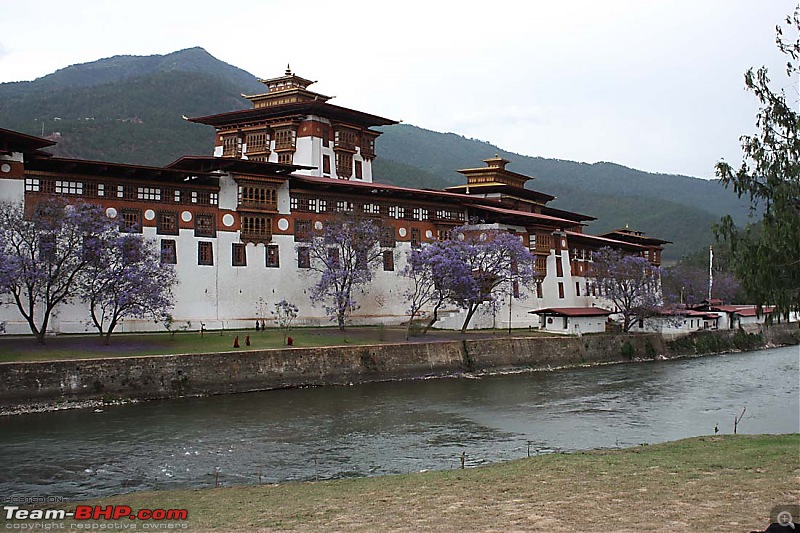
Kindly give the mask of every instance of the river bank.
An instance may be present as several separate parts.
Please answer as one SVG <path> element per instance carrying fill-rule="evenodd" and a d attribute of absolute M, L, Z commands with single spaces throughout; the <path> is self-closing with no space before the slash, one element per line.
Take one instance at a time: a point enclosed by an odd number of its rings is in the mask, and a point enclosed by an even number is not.
<path fill-rule="evenodd" d="M 130 493 L 90 503 L 129 506 L 134 509 L 188 509 L 187 528 L 197 531 L 510 531 L 538 531 L 559 532 L 589 530 L 612 532 L 655 531 L 763 531 L 771 521 L 771 511 L 778 505 L 800 500 L 797 479 L 800 469 L 797 456 L 800 434 L 698 437 L 668 443 L 624 449 L 545 455 L 476 468 L 379 477 L 270 485 Z"/>
<path fill-rule="evenodd" d="M 695 356 L 800 342 L 799 324 L 785 324 L 747 333 L 739 330 L 705 332 L 669 342 L 657 334 L 617 335 L 589 335 L 581 337 L 528 337 L 474 338 L 452 341 L 401 343 L 374 345 L 275 349 L 237 352 L 4 363 L 0 363 L 0 414 L 10 414 L 78 407 L 96 407 L 109 403 L 235 393 L 310 386 L 335 385 L 506 371 L 547 369 Z"/>

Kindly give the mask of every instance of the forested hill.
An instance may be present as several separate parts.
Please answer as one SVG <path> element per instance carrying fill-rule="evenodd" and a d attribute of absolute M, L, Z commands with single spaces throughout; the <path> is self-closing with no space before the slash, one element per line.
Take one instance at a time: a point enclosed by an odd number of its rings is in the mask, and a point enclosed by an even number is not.
<path fill-rule="evenodd" d="M 240 94 L 259 92 L 264 88 L 254 75 L 214 58 L 201 48 L 192 48 L 161 56 L 118 56 L 84 64 L 70 66 L 33 81 L 0 84 L 0 127 L 58 140 L 53 152 L 60 156 L 155 165 L 164 165 L 184 155 L 208 155 L 213 150 L 213 128 L 184 121 L 181 115 L 198 116 L 247 108 L 251 105 Z M 714 182 L 689 177 L 647 173 L 611 163 L 590 164 L 513 154 L 486 142 L 465 138 L 457 134 L 435 132 L 408 125 L 387 126 L 378 141 L 375 169 L 376 181 L 419 187 L 438 188 L 464 182 L 457 169 L 483 166 L 482 160 L 497 153 L 511 161 L 508 169 L 535 177 L 531 187 L 558 196 L 553 206 L 578 211 L 599 218 L 586 231 L 596 233 L 627 225 L 675 242 L 664 255 L 673 259 L 711 243 L 711 225 L 730 212 L 739 222 L 746 216 L 746 204 Z"/>

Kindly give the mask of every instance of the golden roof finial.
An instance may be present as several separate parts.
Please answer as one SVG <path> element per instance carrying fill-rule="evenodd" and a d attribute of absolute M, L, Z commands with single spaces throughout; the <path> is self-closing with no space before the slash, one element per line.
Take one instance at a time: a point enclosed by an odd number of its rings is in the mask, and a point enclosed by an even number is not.
<path fill-rule="evenodd" d="M 291 71 L 289 63 L 287 63 L 287 67 L 285 73 L 285 75 L 289 76 L 292 75 L 292 71 Z"/>

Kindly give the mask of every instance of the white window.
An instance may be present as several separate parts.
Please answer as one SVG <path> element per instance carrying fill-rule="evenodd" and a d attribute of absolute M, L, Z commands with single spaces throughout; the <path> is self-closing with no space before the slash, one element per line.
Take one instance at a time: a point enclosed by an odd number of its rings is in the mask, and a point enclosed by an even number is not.
<path fill-rule="evenodd" d="M 97 187 L 97 196 L 101 196 L 100 197 L 104 196 L 104 184 L 98 184 Z"/>
<path fill-rule="evenodd" d="M 174 202 L 176 203 L 180 203 L 181 199 L 181 191 L 179 190 L 175 190 L 174 193 Z"/>
<path fill-rule="evenodd" d="M 161 201 L 161 190 L 157 188 L 142 187 L 138 187 L 137 194 L 137 198 L 141 200 L 150 200 Z"/>
<path fill-rule="evenodd" d="M 218 205 L 218 193 L 214 192 L 209 193 L 209 201 L 210 205 Z"/>
<path fill-rule="evenodd" d="M 83 183 L 74 181 L 66 181 L 56 180 L 55 191 L 56 193 L 69 194 L 74 194 L 78 195 L 83 194 Z"/>
<path fill-rule="evenodd" d="M 40 179 L 26 178 L 25 181 L 25 190 L 31 192 L 40 192 Z"/>
<path fill-rule="evenodd" d="M 195 203 L 195 205 L 198 201 L 198 195 L 197 191 L 192 191 L 191 194 L 191 203 Z"/>
<path fill-rule="evenodd" d="M 120 198 L 124 198 L 124 188 L 122 185 L 118 185 L 117 188 L 117 197 Z"/>

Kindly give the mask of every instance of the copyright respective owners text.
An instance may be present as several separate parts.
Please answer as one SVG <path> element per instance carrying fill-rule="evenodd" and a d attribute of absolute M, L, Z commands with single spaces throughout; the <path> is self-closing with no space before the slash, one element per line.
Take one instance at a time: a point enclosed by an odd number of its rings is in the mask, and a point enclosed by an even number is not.
<path fill-rule="evenodd" d="M 134 530 L 159 531 L 182 530 L 190 529 L 188 509 L 169 509 L 165 508 L 137 509 L 127 505 L 71 505 L 58 496 L 46 495 L 4 496 L 1 500 L 2 529 L 6 531 L 40 531 L 63 530 L 111 531 Z"/>

